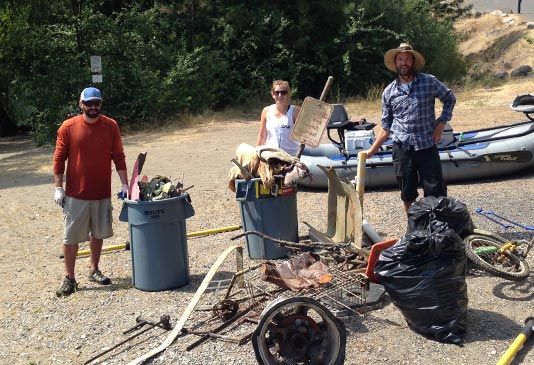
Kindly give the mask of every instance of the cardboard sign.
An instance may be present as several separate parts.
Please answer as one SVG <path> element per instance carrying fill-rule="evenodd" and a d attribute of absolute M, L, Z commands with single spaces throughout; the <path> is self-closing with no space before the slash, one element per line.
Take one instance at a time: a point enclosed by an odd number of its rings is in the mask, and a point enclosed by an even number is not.
<path fill-rule="evenodd" d="M 332 105 L 310 97 L 306 97 L 302 105 L 294 127 L 291 133 L 291 138 L 296 141 L 302 144 L 313 147 L 317 147 L 320 143 L 333 110 L 333 106 Z"/>

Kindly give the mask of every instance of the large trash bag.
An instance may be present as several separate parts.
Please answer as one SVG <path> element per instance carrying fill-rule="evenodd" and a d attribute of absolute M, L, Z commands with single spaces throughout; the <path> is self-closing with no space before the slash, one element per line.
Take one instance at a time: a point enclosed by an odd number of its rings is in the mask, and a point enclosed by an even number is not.
<path fill-rule="evenodd" d="M 421 199 L 410 207 L 408 214 L 408 233 L 418 230 L 426 230 L 430 223 L 435 229 L 437 225 L 447 224 L 451 228 L 463 239 L 473 233 L 474 227 L 472 220 L 465 204 L 451 197 L 437 197 L 429 196 Z"/>
<path fill-rule="evenodd" d="M 453 230 L 443 225 L 429 224 L 435 228 L 408 233 L 393 246 L 381 252 L 374 271 L 379 283 L 384 286 L 392 301 L 401 311 L 411 328 L 440 342 L 462 345 L 465 331 L 468 298 L 465 278 L 466 256 L 463 241 Z"/>

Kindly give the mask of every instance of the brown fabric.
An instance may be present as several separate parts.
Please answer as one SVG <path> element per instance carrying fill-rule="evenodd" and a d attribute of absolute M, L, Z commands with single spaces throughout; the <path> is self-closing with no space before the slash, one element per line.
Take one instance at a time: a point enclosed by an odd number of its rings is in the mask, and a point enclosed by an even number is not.
<path fill-rule="evenodd" d="M 237 148 L 235 154 L 235 159 L 254 176 L 257 176 L 257 172 L 260 162 L 259 158 L 256 152 L 256 148 L 250 145 L 245 143 L 241 143 Z M 229 172 L 229 187 L 231 191 L 235 192 L 235 179 L 243 179 L 244 177 L 239 167 L 233 164 Z"/>
<path fill-rule="evenodd" d="M 265 187 L 269 189 L 274 182 L 274 175 L 285 175 L 284 183 L 289 184 L 296 183 L 301 176 L 305 176 L 305 174 L 309 173 L 308 169 L 298 158 L 291 155 L 282 149 L 263 146 L 256 147 L 260 162 L 261 173 L 259 174 Z M 263 167 L 262 163 L 267 163 Z"/>
<path fill-rule="evenodd" d="M 280 149 L 263 146 L 254 147 L 245 143 L 241 143 L 238 147 L 235 154 L 235 160 L 246 169 L 255 177 L 259 177 L 262 181 L 263 185 L 269 190 L 274 183 L 276 175 L 291 175 L 284 183 L 296 183 L 300 174 L 299 171 L 308 171 L 307 167 L 297 158 Z M 229 171 L 229 187 L 231 191 L 235 192 L 235 180 L 245 178 L 240 168 L 234 164 Z M 291 174 L 295 169 L 296 173 Z"/>

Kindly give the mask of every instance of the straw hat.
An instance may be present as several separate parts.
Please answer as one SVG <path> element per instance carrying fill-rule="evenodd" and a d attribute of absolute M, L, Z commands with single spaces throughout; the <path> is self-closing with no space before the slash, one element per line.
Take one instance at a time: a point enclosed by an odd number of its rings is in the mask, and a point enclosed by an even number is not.
<path fill-rule="evenodd" d="M 412 46 L 408 43 L 401 43 L 399 47 L 389 50 L 385 53 L 384 58 L 384 63 L 387 68 L 393 72 L 397 72 L 395 65 L 395 58 L 397 54 L 403 52 L 410 53 L 414 56 L 415 60 L 414 66 L 416 71 L 419 71 L 425 65 L 425 60 L 423 56 L 418 52 L 414 50 Z"/>

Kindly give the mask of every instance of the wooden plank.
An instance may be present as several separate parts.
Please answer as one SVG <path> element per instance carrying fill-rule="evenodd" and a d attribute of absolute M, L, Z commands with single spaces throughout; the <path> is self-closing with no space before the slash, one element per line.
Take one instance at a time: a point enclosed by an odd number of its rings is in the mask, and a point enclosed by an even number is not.
<path fill-rule="evenodd" d="M 333 106 L 329 104 L 311 97 L 306 97 L 302 105 L 294 127 L 291 133 L 291 138 L 299 143 L 313 147 L 317 147 L 320 143 L 333 110 Z"/>

